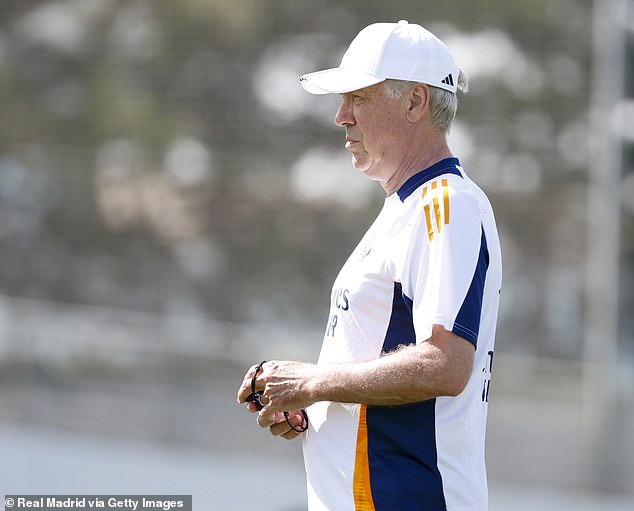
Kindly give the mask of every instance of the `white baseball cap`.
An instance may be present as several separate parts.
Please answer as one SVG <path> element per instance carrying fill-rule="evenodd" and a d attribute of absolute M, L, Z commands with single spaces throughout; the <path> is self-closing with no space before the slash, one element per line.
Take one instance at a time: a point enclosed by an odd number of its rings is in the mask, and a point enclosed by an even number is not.
<path fill-rule="evenodd" d="M 313 94 L 346 93 L 373 85 L 388 79 L 396 79 L 424 83 L 456 93 L 460 71 L 444 43 L 433 34 L 421 26 L 402 20 L 397 23 L 377 23 L 367 26 L 354 38 L 343 57 L 339 67 L 307 74 L 300 78 L 300 82 L 304 89 Z"/>

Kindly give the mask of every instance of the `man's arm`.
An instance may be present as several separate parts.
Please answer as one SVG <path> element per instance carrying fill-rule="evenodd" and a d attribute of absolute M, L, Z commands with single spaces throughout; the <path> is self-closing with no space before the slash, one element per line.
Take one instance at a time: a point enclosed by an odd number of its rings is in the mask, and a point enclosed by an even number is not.
<path fill-rule="evenodd" d="M 465 387 L 472 372 L 475 349 L 471 343 L 436 324 L 430 339 L 418 345 L 405 346 L 375 360 L 360 363 L 326 366 L 320 376 L 314 379 L 311 392 L 313 401 L 330 401 L 368 404 L 373 405 L 398 405 L 422 401 L 440 396 L 457 396 Z"/>
<path fill-rule="evenodd" d="M 321 366 L 289 361 L 273 361 L 265 363 L 262 373 L 257 379 L 258 389 L 264 390 L 263 401 L 267 404 L 260 413 L 258 423 L 264 427 L 275 417 L 275 412 L 301 409 L 319 401 L 329 401 L 375 405 L 397 405 L 421 401 L 440 396 L 455 396 L 462 392 L 472 372 L 475 349 L 471 343 L 435 324 L 430 339 L 418 345 L 406 346 L 372 361 L 335 364 Z M 238 401 L 244 403 L 249 392 L 252 373 L 248 372 L 238 393 Z"/>

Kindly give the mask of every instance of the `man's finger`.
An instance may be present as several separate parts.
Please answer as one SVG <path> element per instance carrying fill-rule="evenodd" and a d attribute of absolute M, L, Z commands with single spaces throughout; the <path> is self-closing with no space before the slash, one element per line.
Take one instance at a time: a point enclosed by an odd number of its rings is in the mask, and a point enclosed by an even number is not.
<path fill-rule="evenodd" d="M 251 412 L 252 413 L 258 413 L 259 411 L 259 409 L 256 403 L 252 402 L 247 402 L 246 405 L 247 411 Z"/>
<path fill-rule="evenodd" d="M 269 431 L 270 431 L 272 435 L 286 439 L 290 440 L 295 438 L 300 434 L 293 430 L 285 420 L 283 422 L 277 423 L 269 427 Z"/>
<path fill-rule="evenodd" d="M 291 429 L 288 429 L 290 430 L 286 433 L 279 436 L 282 438 L 283 438 L 287 440 L 291 440 L 297 438 L 301 433 L 298 432 Z"/>
<path fill-rule="evenodd" d="M 293 439 L 301 434 L 301 429 L 304 425 L 304 419 L 302 413 L 296 413 L 298 414 L 289 415 L 288 420 L 284 418 L 269 427 L 270 432 L 275 436 L 279 436 L 286 439 Z"/>
<path fill-rule="evenodd" d="M 237 400 L 239 404 L 246 402 L 247 398 L 253 391 L 253 378 L 257 369 L 259 369 L 258 373 L 261 375 L 263 371 L 261 364 L 251 366 L 251 367 L 244 376 L 243 381 L 238 390 L 237 396 Z M 261 391 L 264 390 L 264 386 L 256 377 L 255 384 L 255 390 Z"/>
<path fill-rule="evenodd" d="M 272 414 L 264 414 L 260 412 L 256 420 L 258 425 L 263 428 L 270 428 L 276 426 L 280 424 L 286 424 L 285 418 L 281 412 L 275 412 Z"/>
<path fill-rule="evenodd" d="M 237 400 L 239 404 L 243 403 L 247 400 L 246 399 L 250 393 L 250 378 L 245 378 L 239 388 L 237 394 Z"/>

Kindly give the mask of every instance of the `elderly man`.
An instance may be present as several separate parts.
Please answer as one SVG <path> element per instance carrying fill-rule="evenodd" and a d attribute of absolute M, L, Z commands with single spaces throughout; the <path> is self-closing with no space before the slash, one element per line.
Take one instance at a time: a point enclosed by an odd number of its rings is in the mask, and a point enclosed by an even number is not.
<path fill-rule="evenodd" d="M 484 193 L 471 181 L 448 146 L 446 136 L 457 109 L 457 90 L 466 91 L 466 80 L 444 44 L 421 26 L 404 22 L 374 24 L 363 29 L 351 43 L 339 67 L 306 75 L 300 79 L 303 87 L 313 94 L 339 93 L 342 99 L 334 122 L 345 130 L 345 148 L 351 153 L 353 167 L 381 184 L 387 195 L 382 210 L 340 272 L 332 289 L 330 314 L 318 362 L 268 361 L 249 369 L 238 392 L 238 401 L 257 414 L 257 424 L 286 439 L 303 436 L 309 510 L 426 510 L 482 511 L 487 509 L 487 487 L 484 455 L 487 408 L 502 271 L 499 242 L 492 208 Z"/>

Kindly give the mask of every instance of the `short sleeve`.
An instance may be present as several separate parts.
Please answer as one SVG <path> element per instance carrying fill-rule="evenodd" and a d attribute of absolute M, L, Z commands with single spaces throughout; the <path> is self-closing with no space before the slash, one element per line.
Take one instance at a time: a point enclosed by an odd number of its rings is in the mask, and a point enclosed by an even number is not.
<path fill-rule="evenodd" d="M 410 261 L 409 284 L 412 294 L 412 315 L 418 343 L 430 338 L 433 325 L 438 324 L 476 345 L 478 334 L 487 263 L 486 243 L 480 218 L 478 199 L 467 190 L 456 191 L 446 179 L 439 179 L 427 185 L 420 195 L 422 205 L 418 231 L 415 241 L 424 245 L 417 258 Z"/>

